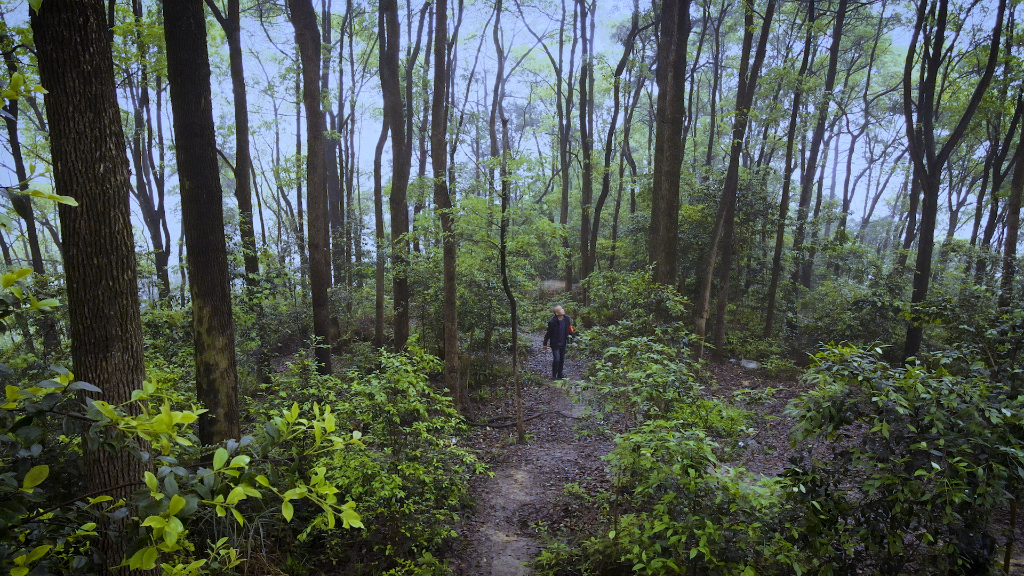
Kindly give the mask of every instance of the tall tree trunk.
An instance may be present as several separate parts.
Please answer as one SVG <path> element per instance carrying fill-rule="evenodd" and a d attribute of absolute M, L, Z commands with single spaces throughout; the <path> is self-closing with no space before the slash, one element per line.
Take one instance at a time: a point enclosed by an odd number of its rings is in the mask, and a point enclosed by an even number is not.
<path fill-rule="evenodd" d="M 139 66 L 138 98 L 134 107 L 134 130 L 132 136 L 131 148 L 136 180 L 135 194 L 151 241 L 158 288 L 158 298 L 165 303 L 170 294 L 170 281 L 168 268 L 169 256 L 169 236 L 165 230 L 167 225 L 163 202 L 163 178 L 161 174 L 153 175 L 153 134 L 150 109 L 148 53 L 149 45 L 143 36 L 144 16 L 141 0 L 133 0 L 132 5 L 136 28 L 135 33 L 136 56 Z M 128 89 L 132 89 L 132 77 L 128 76 Z M 143 136 L 148 136 L 147 141 L 143 145 Z M 151 189 L 150 184 L 155 184 L 156 190 Z"/>
<path fill-rule="evenodd" d="M 16 213 L 24 222 L 33 272 L 41 277 L 46 273 L 43 262 L 32 201 L 29 196 L 18 193 L 10 193 L 9 198 Z M 29 187 L 28 178 L 21 146 L 18 124 L 19 118 L 19 99 L 7 99 L 3 108 L 7 113 L 4 120 L 7 129 L 9 144 L 18 182 L 17 186 L 20 191 L 27 191 Z M 60 339 L 56 320 L 51 312 L 42 312 L 38 326 L 44 341 L 44 357 L 49 358 L 60 350 Z M 7 68 L 11 75 L 19 72 L 13 48 L 2 54 Z M 25 344 L 30 351 L 35 353 L 35 345 L 27 321 L 24 321 Z M 19 324 L 24 320 L 18 319 Z"/>
<path fill-rule="evenodd" d="M 102 0 L 48 0 L 40 12 L 30 12 L 41 82 L 47 87 L 45 102 L 50 131 L 50 143 L 56 192 L 75 196 L 79 206 L 59 206 L 64 254 L 72 360 L 76 377 L 102 388 L 102 399 L 112 404 L 127 403 L 145 375 L 134 244 L 129 201 L 130 177 L 120 110 L 117 99 L 110 41 Z M 87 491 L 129 499 L 147 466 L 127 450 L 91 449 L 83 441 Z M 120 574 L 130 573 L 126 567 L 118 568 L 132 539 L 115 520 L 97 544 L 108 569 Z"/>
<path fill-rule="evenodd" d="M 395 350 L 404 350 L 408 339 L 410 327 L 409 323 L 408 244 L 409 221 L 407 195 L 411 165 L 410 148 L 407 144 L 405 116 L 406 112 L 401 90 L 399 60 L 400 30 L 397 0 L 381 0 L 379 9 L 378 34 L 380 45 L 380 74 L 384 107 L 384 119 L 388 123 L 391 134 L 393 169 L 389 202 L 391 218 L 391 233 L 392 247 Z"/>
<path fill-rule="evenodd" d="M 909 154 L 915 166 L 916 177 L 920 180 L 922 199 L 920 237 L 914 274 L 911 302 L 912 310 L 927 299 L 930 278 L 935 224 L 943 169 L 950 156 L 964 136 L 990 82 L 998 60 L 1006 0 L 1000 0 L 992 33 L 987 63 L 964 110 L 940 147 L 935 138 L 938 131 L 934 125 L 940 100 L 939 82 L 952 52 L 946 44 L 946 28 L 948 20 L 948 0 L 923 0 L 919 4 L 916 22 L 905 63 L 903 86 L 905 126 L 908 138 Z M 908 327 L 905 354 L 906 358 L 917 357 L 923 338 L 923 325 L 917 321 L 911 321 Z M 920 55 L 920 75 L 914 75 L 918 43 L 923 33 Z M 916 81 L 917 102 L 912 101 Z"/>
<path fill-rule="evenodd" d="M 677 263 L 678 221 L 681 166 L 684 151 L 685 103 L 684 81 L 686 73 L 687 45 L 690 29 L 689 0 L 664 0 L 659 18 L 660 36 L 657 55 L 656 80 L 658 87 L 658 101 L 656 122 L 649 253 L 651 263 L 654 267 L 653 280 L 666 285 L 675 285 Z"/>
<path fill-rule="evenodd" d="M 585 280 L 591 271 L 592 259 L 590 252 L 590 236 L 593 194 L 593 145 L 592 122 L 593 95 L 591 90 L 590 81 L 593 74 L 593 65 L 591 51 L 591 41 L 588 28 L 589 9 L 587 0 L 577 0 L 579 7 L 580 34 L 582 49 L 579 85 L 579 111 L 582 164 L 580 198 L 580 280 Z"/>
<path fill-rule="evenodd" d="M 303 297 L 305 294 L 306 284 L 309 267 L 309 262 L 306 239 L 303 203 L 303 181 L 300 176 L 302 172 L 302 140 L 301 135 L 303 99 L 301 77 L 302 73 L 301 64 L 296 70 L 294 88 L 296 98 L 295 107 L 295 116 L 296 120 L 295 131 L 295 175 L 296 195 L 295 218 L 295 232 L 300 261 L 300 277 L 303 288 Z M 295 59 L 301 63 L 301 54 Z"/>
<path fill-rule="evenodd" d="M 714 46 L 712 56 L 712 84 L 710 90 L 709 117 L 709 127 L 705 161 L 705 167 L 710 169 L 714 161 L 714 153 L 718 132 L 717 121 L 718 95 L 721 78 L 721 28 L 728 11 L 727 0 L 723 0 L 718 19 L 715 20 L 714 29 Z M 705 176 L 709 175 L 709 170 L 705 170 Z"/>
<path fill-rule="evenodd" d="M 597 244 L 601 214 L 611 188 L 612 159 L 614 151 L 613 143 L 620 107 L 621 77 L 628 63 L 634 47 L 634 41 L 639 28 L 639 0 L 635 0 L 630 30 L 623 42 L 624 51 L 614 71 L 613 104 L 613 109 L 606 138 L 604 160 L 602 170 L 601 191 L 594 208 L 589 251 L 591 261 L 588 268 L 591 272 L 595 270 L 597 259 Z"/>
<path fill-rule="evenodd" d="M 1000 282 L 1000 291 L 998 303 L 1001 308 L 1010 307 L 1014 301 L 1014 284 L 1017 268 L 1016 264 L 1021 205 L 1022 189 L 1024 189 L 1024 133 L 1023 131 L 1014 155 L 1014 166 L 1007 206 L 1004 226 L 1005 236 L 1003 247 L 1002 272 Z"/>
<path fill-rule="evenodd" d="M 226 17 L 222 15 L 213 0 L 206 0 L 223 29 L 227 38 L 234 110 L 236 155 L 234 167 L 235 193 L 239 214 L 239 227 L 247 287 L 253 289 L 259 284 L 259 260 L 256 245 L 252 201 L 252 163 L 249 138 L 250 132 L 241 40 L 240 5 L 239 0 L 228 0 Z"/>
<path fill-rule="evenodd" d="M 373 170 L 374 182 L 374 194 L 375 244 L 375 317 L 374 344 L 377 349 L 383 348 L 385 340 L 385 265 L 386 241 L 383 217 L 382 174 L 382 154 L 388 135 L 388 121 L 383 121 L 379 138 L 375 150 Z"/>
<path fill-rule="evenodd" d="M 449 73 L 447 48 L 448 36 L 448 11 L 447 0 L 437 0 L 435 11 L 433 91 L 431 101 L 430 149 L 433 174 L 433 193 L 435 206 L 441 225 L 443 260 L 443 304 L 445 383 L 454 396 L 458 407 L 463 414 L 470 415 L 470 405 L 468 393 L 468 382 L 464 383 L 460 379 L 457 303 L 457 272 L 456 268 L 458 240 L 455 236 L 455 221 L 454 208 L 447 184 L 447 150 L 446 143 L 449 108 Z"/>
<path fill-rule="evenodd" d="M 754 18 L 753 0 L 744 0 L 744 33 L 739 81 L 730 150 L 730 158 L 715 226 L 711 240 L 696 311 L 695 334 L 702 339 L 706 332 L 706 321 L 719 244 L 722 244 L 722 260 L 719 268 L 719 284 L 718 315 L 715 334 L 715 358 L 720 360 L 724 344 L 725 323 L 734 239 L 733 235 L 736 203 L 739 185 L 739 170 L 740 158 L 745 145 L 747 125 L 761 67 L 765 57 L 767 43 L 775 8 L 775 0 L 769 0 L 764 11 L 764 18 L 757 47 L 751 63 L 750 57 L 753 46 Z"/>
<path fill-rule="evenodd" d="M 222 198 L 212 106 L 209 62 L 203 0 L 180 0 L 164 4 L 167 61 L 181 198 L 182 224 L 187 250 L 195 339 L 196 385 L 200 401 L 208 411 L 199 417 L 199 439 L 208 445 L 239 436 L 239 419 L 237 403 L 237 376 L 229 275 L 225 240 Z"/>
<path fill-rule="evenodd" d="M 807 160 L 804 166 L 801 179 L 801 193 L 797 216 L 796 230 L 794 234 L 794 290 L 798 290 L 798 284 L 809 289 L 810 279 L 809 256 L 805 256 L 805 245 L 811 198 L 815 186 L 820 152 L 824 138 L 831 103 L 836 80 L 840 47 L 849 0 L 839 0 L 834 18 L 828 65 L 822 95 L 817 105 L 817 118 L 811 141 Z"/>
<path fill-rule="evenodd" d="M 782 256 L 792 183 L 792 174 L 796 167 L 794 160 L 795 139 L 803 93 L 803 80 L 808 68 L 813 36 L 813 23 L 815 19 L 814 0 L 809 0 L 807 20 L 805 24 L 807 28 L 801 66 L 797 75 L 793 96 L 793 100 L 787 137 L 785 165 L 783 176 L 783 184 L 779 206 L 779 216 L 777 224 L 771 276 L 765 320 L 764 337 L 769 338 L 772 334 L 782 268 Z"/>
<path fill-rule="evenodd" d="M 563 74 L 564 35 L 559 34 L 559 53 L 556 74 L 557 84 L 556 88 L 557 108 L 559 123 L 559 157 L 561 181 L 561 195 L 559 221 L 563 236 L 563 255 L 565 259 L 564 290 L 567 294 L 572 291 L 573 277 L 573 268 L 568 231 L 569 200 L 571 183 L 569 148 L 571 136 L 571 119 L 573 74 L 575 51 L 578 38 L 575 25 L 578 13 L 578 5 L 574 2 L 573 24 L 572 29 L 574 33 L 571 47 L 568 74 Z M 560 31 L 565 29 L 566 6 L 565 0 L 561 0 L 561 18 Z M 562 89 L 562 76 L 566 76 L 566 89 Z"/>
<path fill-rule="evenodd" d="M 331 284 L 331 265 L 328 218 L 328 200 L 326 171 L 326 122 L 321 106 L 320 76 L 321 50 L 320 34 L 313 5 L 311 0 L 288 0 L 288 5 L 302 64 L 303 86 L 303 103 L 306 114 L 307 150 L 306 165 L 306 180 L 308 213 L 310 280 L 313 315 L 313 331 L 318 343 L 315 352 L 320 374 L 332 373 L 331 352 L 330 303 L 327 295 Z"/>

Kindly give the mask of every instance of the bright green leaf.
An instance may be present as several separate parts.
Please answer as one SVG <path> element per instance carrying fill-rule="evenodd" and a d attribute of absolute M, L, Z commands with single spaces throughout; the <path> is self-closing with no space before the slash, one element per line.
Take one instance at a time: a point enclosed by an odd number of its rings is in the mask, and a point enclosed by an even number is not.
<path fill-rule="evenodd" d="M 40 484 L 48 477 L 49 471 L 49 467 L 46 465 L 39 465 L 32 468 L 26 475 L 23 481 L 23 488 L 32 488 Z"/>

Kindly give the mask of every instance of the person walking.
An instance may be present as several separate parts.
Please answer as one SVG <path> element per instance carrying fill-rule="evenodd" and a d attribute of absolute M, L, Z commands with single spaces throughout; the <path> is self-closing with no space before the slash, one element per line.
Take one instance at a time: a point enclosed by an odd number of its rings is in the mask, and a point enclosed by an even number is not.
<path fill-rule="evenodd" d="M 557 305 L 553 308 L 554 316 L 549 320 L 543 343 L 545 348 L 550 344 L 552 355 L 552 380 L 564 379 L 563 369 L 565 352 L 568 341 L 575 331 L 570 317 L 566 315 L 562 306 Z"/>

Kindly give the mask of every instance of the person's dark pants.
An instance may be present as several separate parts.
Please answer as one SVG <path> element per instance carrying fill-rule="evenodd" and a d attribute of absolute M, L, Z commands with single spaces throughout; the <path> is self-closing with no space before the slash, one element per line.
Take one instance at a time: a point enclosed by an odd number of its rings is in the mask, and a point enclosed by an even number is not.
<path fill-rule="evenodd" d="M 551 344 L 552 358 L 552 378 L 564 378 L 563 371 L 563 367 L 565 355 L 566 345 L 564 344 Z"/>

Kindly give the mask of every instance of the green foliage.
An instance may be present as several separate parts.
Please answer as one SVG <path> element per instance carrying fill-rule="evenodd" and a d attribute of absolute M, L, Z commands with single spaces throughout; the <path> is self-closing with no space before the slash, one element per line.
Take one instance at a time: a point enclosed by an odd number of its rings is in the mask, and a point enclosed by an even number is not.
<path fill-rule="evenodd" d="M 212 458 L 204 461 L 189 428 L 204 410 L 174 410 L 153 379 L 146 382 L 127 405 L 117 406 L 91 399 L 81 414 L 62 411 L 78 402 L 72 396 L 78 390 L 100 392 L 94 385 L 75 381 L 70 373 L 61 369 L 56 377 L 28 387 L 7 386 L 5 403 L 0 408 L 0 449 L 7 469 L 27 469 L 19 485 L 16 472 L 4 473 L 0 497 L 0 565 L 17 573 L 30 564 L 58 572 L 87 572 L 93 568 L 88 538 L 99 536 L 99 515 L 130 521 L 130 532 L 136 535 L 125 560 L 127 567 L 148 570 L 160 564 L 167 574 L 199 574 L 231 557 L 228 565 L 242 560 L 224 541 L 197 555 L 193 537 L 204 532 L 192 527 L 229 514 L 242 527 L 254 510 L 274 509 L 276 499 L 283 520 L 291 521 L 295 501 L 308 502 L 321 512 L 324 528 L 333 528 L 339 519 L 344 527 L 362 527 L 353 501 L 339 502 L 338 490 L 324 479 L 324 469 L 305 466 L 301 463 L 360 444 L 358 431 L 349 438 L 337 436 L 337 423 L 329 407 L 313 406 L 309 417 L 305 417 L 297 404 L 268 418 L 258 439 L 248 436 L 213 449 Z M 116 500 L 107 494 L 94 494 L 53 506 L 43 481 L 50 475 L 66 476 L 76 461 L 52 454 L 61 443 L 77 446 L 66 438 L 51 444 L 58 436 L 53 429 L 65 418 L 90 424 L 80 431 L 89 450 L 126 450 L 140 458 L 148 459 L 147 445 L 155 449 L 155 472 L 147 470 L 138 483 L 144 485 L 130 500 Z M 40 458 L 50 458 L 52 465 L 32 464 Z"/>
<path fill-rule="evenodd" d="M 687 351 L 672 348 L 650 337 L 634 337 L 624 341 L 618 346 L 607 348 L 601 360 L 594 362 L 588 369 L 587 378 L 581 386 L 581 394 L 591 402 L 608 411 L 620 411 L 641 416 L 653 411 L 663 415 L 682 402 L 693 401 L 700 389 L 690 361 L 686 357 Z"/>
<path fill-rule="evenodd" d="M 796 349 L 813 350 L 822 342 L 837 341 L 856 342 L 865 345 L 875 342 L 899 343 L 907 326 L 902 315 L 906 305 L 904 297 L 905 283 L 901 277 L 876 274 L 867 285 L 847 280 L 838 280 L 819 283 L 813 291 L 804 295 L 798 322 L 798 339 L 792 343 Z"/>
<path fill-rule="evenodd" d="M 360 444 L 340 453 L 317 459 L 315 465 L 324 470 L 325 481 L 356 502 L 368 529 L 359 532 L 303 534 L 304 545 L 314 547 L 324 563 L 359 560 L 354 569 L 359 573 L 432 574 L 439 566 L 430 554 L 452 537 L 458 511 L 467 504 L 469 477 L 486 470 L 473 454 L 460 446 L 459 440 L 468 430 L 449 399 L 432 386 L 426 375 L 441 369 L 440 361 L 412 345 L 406 354 L 378 353 L 377 368 L 367 375 L 353 370 L 339 377 L 318 375 L 311 351 L 299 354 L 254 403 L 253 410 L 265 410 L 294 398 L 307 403 L 316 398 L 328 398 L 338 422 L 345 422 L 360 434 Z M 317 525 L 319 518 L 309 520 Z"/>
<path fill-rule="evenodd" d="M 789 414 L 797 420 L 793 440 L 804 455 L 786 474 L 798 489 L 789 494 L 803 534 L 796 543 L 839 575 L 869 564 L 882 574 L 943 572 L 957 563 L 967 564 L 966 573 L 978 573 L 991 562 L 995 541 L 986 534 L 994 512 L 1018 491 L 1024 475 L 1024 447 L 1019 439 L 1022 421 L 1018 396 L 1004 385 L 981 376 L 957 376 L 942 366 L 948 358 L 936 358 L 936 369 L 921 364 L 895 368 L 878 359 L 882 351 L 832 345 L 816 356 L 814 366 L 806 378 L 816 388 L 794 401 Z"/>
<path fill-rule="evenodd" d="M 560 546 L 548 547 L 535 562 L 541 574 L 620 574 L 630 571 L 648 574 L 755 574 L 775 568 L 796 556 L 792 546 L 783 537 L 775 519 L 783 504 L 783 479 L 755 478 L 740 469 L 721 465 L 714 454 L 714 444 L 705 433 L 685 421 L 654 420 L 618 437 L 614 451 L 608 456 L 616 490 L 608 527 L 582 544 L 579 552 Z M 567 564 L 576 566 L 577 570 L 563 569 Z"/>
<path fill-rule="evenodd" d="M 646 320 L 655 320 L 661 323 L 680 318 L 686 309 L 687 301 L 671 287 L 653 282 L 651 269 L 649 267 L 639 271 L 622 273 L 613 271 L 595 272 L 582 282 L 582 288 L 586 291 L 590 304 L 582 309 L 579 320 L 596 325 L 609 325 L 625 321 L 636 323 Z"/>

